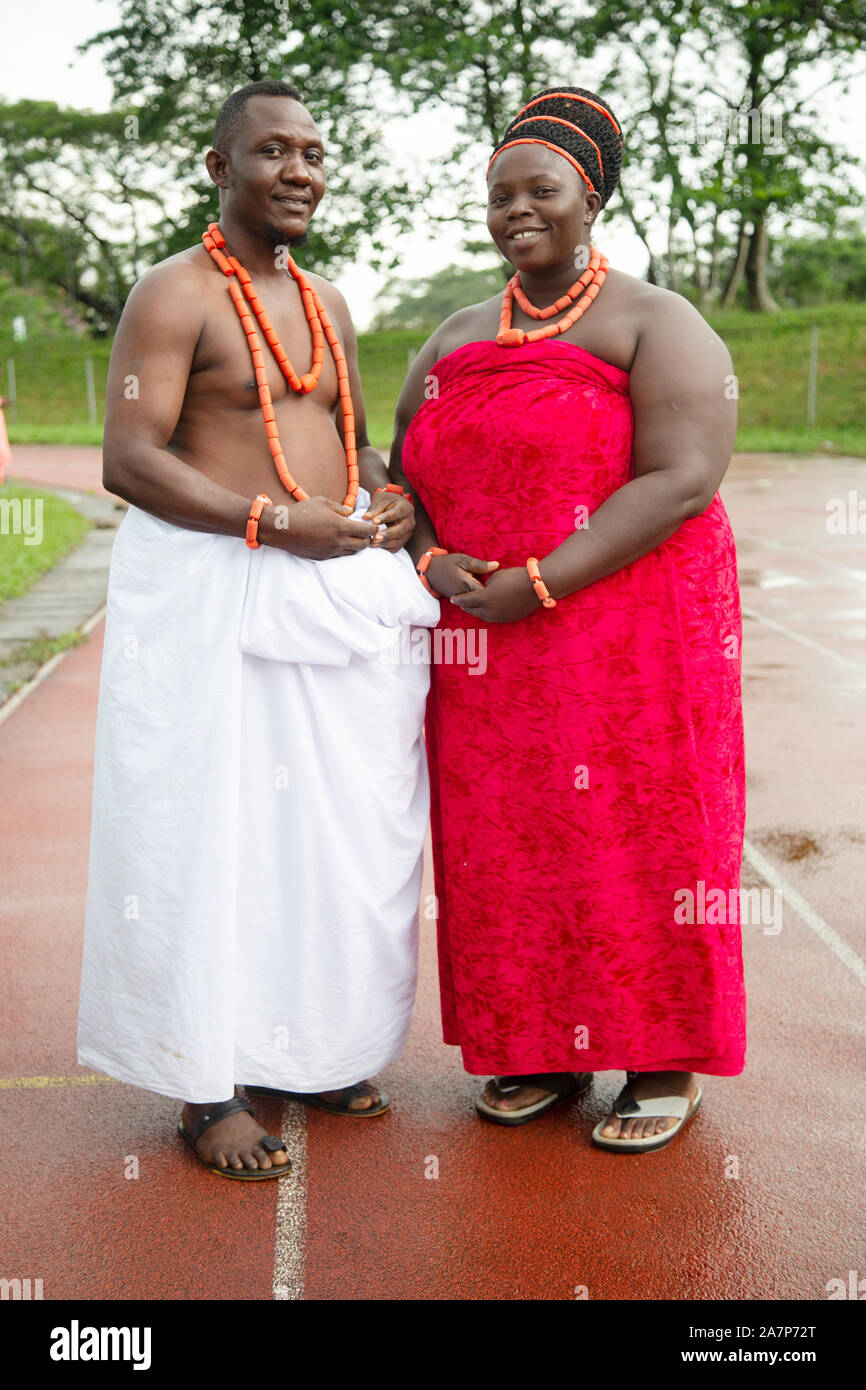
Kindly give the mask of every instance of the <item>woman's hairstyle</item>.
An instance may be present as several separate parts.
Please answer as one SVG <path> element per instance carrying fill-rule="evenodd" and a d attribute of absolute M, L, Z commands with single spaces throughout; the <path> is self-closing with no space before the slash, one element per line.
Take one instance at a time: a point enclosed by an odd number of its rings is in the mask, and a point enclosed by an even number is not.
<path fill-rule="evenodd" d="M 523 106 L 510 123 L 492 155 L 487 171 L 504 148 L 521 143 L 540 143 L 552 148 L 569 160 L 590 189 L 600 193 L 602 206 L 606 205 L 619 181 L 623 144 L 621 129 L 608 105 L 596 94 L 581 88 L 560 86 L 543 91 Z"/>

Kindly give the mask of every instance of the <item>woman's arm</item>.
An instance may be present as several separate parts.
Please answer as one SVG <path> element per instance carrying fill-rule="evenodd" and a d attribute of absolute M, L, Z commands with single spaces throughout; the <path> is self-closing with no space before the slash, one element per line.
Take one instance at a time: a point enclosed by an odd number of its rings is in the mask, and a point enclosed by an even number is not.
<path fill-rule="evenodd" d="M 634 476 L 593 511 L 587 524 L 541 560 L 540 575 L 553 598 L 565 597 L 624 567 L 660 546 L 684 521 L 702 514 L 711 504 L 727 468 L 735 440 L 737 413 L 733 369 L 728 349 L 700 315 L 683 297 L 673 294 L 651 298 L 646 322 L 642 325 L 630 376 L 629 390 L 634 414 Z M 460 596 L 454 601 L 482 621 L 513 621 L 539 606 L 530 580 L 512 568 L 492 576 L 483 593 Z"/>
<path fill-rule="evenodd" d="M 388 470 L 392 482 L 412 492 L 415 508 L 415 530 L 407 549 L 415 565 L 427 549 L 440 546 L 435 529 L 417 494 L 410 486 L 402 468 L 402 448 L 410 423 L 427 398 L 428 378 L 432 367 L 441 355 L 437 346 L 441 332 L 441 327 L 427 340 L 414 359 L 398 400 L 395 416 L 395 431 L 390 451 Z"/>
<path fill-rule="evenodd" d="M 429 387 L 430 369 L 443 354 L 442 346 L 459 317 L 474 312 L 474 310 L 461 310 L 443 323 L 419 351 L 408 374 L 397 405 L 395 420 L 395 432 L 389 459 L 389 471 L 392 482 L 408 489 L 409 485 L 402 468 L 402 448 L 409 425 L 426 398 Z M 443 599 L 456 594 L 481 591 L 483 587 L 478 576 L 486 577 L 498 569 L 498 562 L 485 560 L 459 552 L 433 558 L 427 572 L 428 582 Z M 415 505 L 415 530 L 407 549 L 415 564 L 426 551 L 440 546 L 434 526 L 414 488 L 412 492 Z"/>

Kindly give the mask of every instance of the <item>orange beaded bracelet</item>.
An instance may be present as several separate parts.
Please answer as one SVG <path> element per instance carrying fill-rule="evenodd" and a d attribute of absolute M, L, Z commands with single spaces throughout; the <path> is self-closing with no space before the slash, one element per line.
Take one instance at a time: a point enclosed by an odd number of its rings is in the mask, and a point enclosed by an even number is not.
<path fill-rule="evenodd" d="M 266 494 L 258 494 L 252 503 L 246 527 L 246 545 L 250 548 L 260 548 L 260 543 L 257 539 L 258 522 L 265 505 L 272 505 L 271 500 Z"/>
<path fill-rule="evenodd" d="M 437 599 L 442 597 L 432 587 L 426 577 L 426 572 L 433 557 L 439 555 L 445 555 L 449 553 L 444 549 L 435 547 L 426 551 L 420 558 L 416 570 L 422 583 L 429 592 Z"/>
<path fill-rule="evenodd" d="M 389 483 L 387 486 L 376 488 L 373 494 L 373 498 L 379 493 L 384 491 L 398 494 L 404 496 L 414 508 L 414 501 L 410 493 L 404 490 L 402 486 Z"/>
<path fill-rule="evenodd" d="M 540 575 L 538 558 L 531 557 L 526 560 L 526 566 L 531 580 L 535 588 L 536 594 L 544 607 L 549 608 L 556 606 L 556 600 L 550 596 L 549 592 Z"/>

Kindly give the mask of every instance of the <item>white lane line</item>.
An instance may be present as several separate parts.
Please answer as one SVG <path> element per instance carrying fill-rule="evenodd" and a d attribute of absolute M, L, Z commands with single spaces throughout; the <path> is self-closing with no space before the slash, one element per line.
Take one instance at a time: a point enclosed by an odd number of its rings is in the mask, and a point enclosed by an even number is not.
<path fill-rule="evenodd" d="M 276 1224 L 273 1293 L 274 1300 L 304 1300 L 305 1294 L 306 1199 L 307 1185 L 307 1118 L 305 1108 L 301 1102 L 288 1101 L 283 1104 L 282 1128 L 281 1136 L 288 1150 L 292 1165 L 292 1175 L 277 1180 L 278 1194 Z"/>
<path fill-rule="evenodd" d="M 75 648 L 71 646 L 50 657 L 37 671 L 36 674 L 6 700 L 0 708 L 0 725 L 4 722 L 20 705 Z M 90 632 L 106 614 L 106 608 L 104 604 L 80 626 L 79 631 L 84 635 L 89 635 Z"/>
<path fill-rule="evenodd" d="M 866 963 L 857 954 L 802 896 L 794 887 L 787 882 L 764 855 L 746 839 L 744 843 L 744 856 L 755 870 L 770 884 L 781 891 L 783 899 L 787 901 L 802 920 L 829 948 L 833 953 L 856 977 L 866 988 Z"/>
<path fill-rule="evenodd" d="M 843 666 L 854 669 L 862 675 L 866 677 L 866 666 L 852 659 L 845 657 L 822 645 L 769 618 L 749 607 L 743 606 L 742 611 L 743 615 L 754 619 L 776 631 L 804 645 Z"/>

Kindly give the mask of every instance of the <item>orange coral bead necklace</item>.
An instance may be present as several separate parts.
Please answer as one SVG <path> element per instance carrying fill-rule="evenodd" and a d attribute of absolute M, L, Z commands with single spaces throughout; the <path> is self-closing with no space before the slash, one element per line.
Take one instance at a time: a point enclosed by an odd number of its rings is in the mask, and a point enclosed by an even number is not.
<path fill-rule="evenodd" d="M 498 333 L 495 341 L 498 345 L 511 347 L 556 336 L 571 327 L 588 309 L 598 294 L 605 280 L 609 266 L 609 260 L 592 246 L 589 266 L 572 286 L 553 304 L 540 310 L 529 301 L 520 285 L 519 271 L 510 279 L 504 292 Z M 569 312 L 557 323 L 527 332 L 511 327 L 514 298 L 528 316 L 538 319 L 547 319 L 573 305 Z"/>
<path fill-rule="evenodd" d="M 319 296 L 287 251 L 287 270 L 298 284 L 312 336 L 313 352 L 310 371 L 298 377 L 254 288 L 251 278 L 240 262 L 227 251 L 225 240 L 216 222 L 211 222 L 201 239 L 215 263 L 227 278 L 228 288 L 246 335 L 252 359 L 268 443 L 280 481 L 288 492 L 300 502 L 310 497 L 289 472 L 280 442 L 268 382 L 264 356 L 245 296 L 285 378 L 293 391 L 305 394 L 315 390 L 321 376 L 325 338 L 329 344 L 336 368 L 343 417 L 348 486 L 344 504 L 354 508 L 359 488 L 359 472 L 355 439 L 355 424 L 347 364 L 342 346 Z"/>

